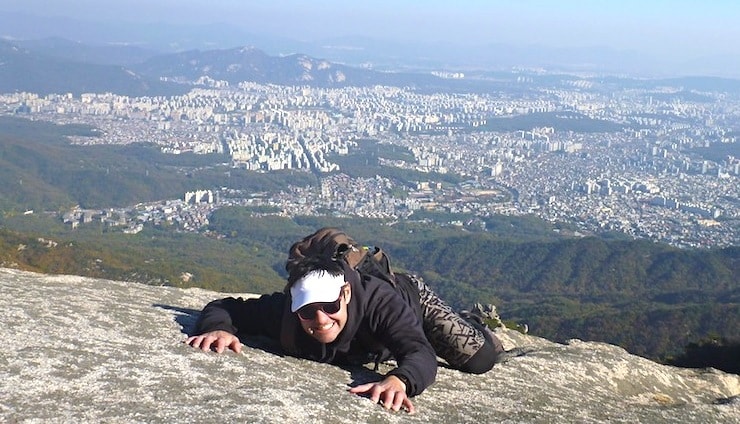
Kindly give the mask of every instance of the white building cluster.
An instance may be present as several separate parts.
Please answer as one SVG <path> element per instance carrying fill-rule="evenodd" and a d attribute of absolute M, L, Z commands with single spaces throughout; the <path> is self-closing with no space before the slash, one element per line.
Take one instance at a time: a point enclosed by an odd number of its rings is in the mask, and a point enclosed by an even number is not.
<path fill-rule="evenodd" d="M 511 92 L 479 93 L 424 93 L 408 88 L 376 86 L 326 89 L 241 83 L 234 87 L 213 80 L 202 81 L 208 88 L 196 88 L 184 96 L 131 98 L 107 93 L 39 95 L 28 93 L 0 94 L 0 113 L 64 123 L 83 123 L 99 129 L 98 133 L 70 138 L 77 144 L 155 143 L 165 153 L 221 154 L 231 165 L 257 171 L 298 170 L 322 174 L 321 188 L 293 188 L 258 198 L 245 196 L 244 203 L 268 205 L 287 213 L 337 213 L 401 218 L 420 208 L 488 215 L 495 213 L 534 214 L 553 222 L 570 222 L 586 231 L 614 230 L 682 245 L 727 245 L 739 243 L 740 155 L 737 148 L 737 123 L 740 119 L 740 99 L 725 93 L 702 93 L 706 102 L 662 100 L 667 92 L 628 88 L 607 90 L 590 80 L 576 80 L 558 87 L 538 87 L 524 75 Z M 406 153 L 380 158 L 381 164 L 429 174 L 454 175 L 466 182 L 454 186 L 421 176 L 418 188 L 406 187 L 387 177 L 351 178 L 332 160 L 339 155 L 348 155 L 368 138 L 383 148 Z M 207 221 L 207 217 L 180 219 L 190 209 L 211 210 L 226 202 L 237 202 L 206 189 L 186 194 L 182 207 L 149 215 L 184 223 L 193 228 Z M 587 129 L 576 131 L 540 123 L 516 130 L 499 130 L 496 126 L 518 117 L 540 116 L 544 113 Z M 703 158 L 696 152 L 719 146 L 730 152 L 720 159 Z M 610 131 L 599 131 L 599 125 L 612 126 Z M 75 221 L 85 222 L 84 213 Z"/>

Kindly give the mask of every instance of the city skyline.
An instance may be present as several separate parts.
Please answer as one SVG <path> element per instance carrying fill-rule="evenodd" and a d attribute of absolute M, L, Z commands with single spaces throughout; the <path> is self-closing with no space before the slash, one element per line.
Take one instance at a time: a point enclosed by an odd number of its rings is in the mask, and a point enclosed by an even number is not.
<path fill-rule="evenodd" d="M 133 98 L 108 92 L 73 95 L 0 94 L 0 115 L 13 115 L 59 123 L 87 124 L 98 130 L 69 138 L 75 146 L 127 145 L 146 140 L 167 155 L 206 154 L 230 172 L 259 174 L 287 171 L 319 177 L 315 184 L 306 179 L 278 190 L 253 190 L 241 180 L 197 183 L 199 171 L 188 178 L 187 190 L 162 193 L 144 208 L 139 195 L 131 196 L 127 207 L 111 212 L 110 206 L 124 207 L 120 200 L 101 202 L 100 197 L 81 194 L 76 203 L 101 208 L 97 211 L 75 209 L 64 215 L 65 223 L 90 222 L 97 215 L 114 227 L 134 232 L 143 230 L 142 222 L 177 222 L 187 230 L 201 231 L 215 207 L 236 206 L 267 208 L 269 214 L 313 216 L 325 214 L 403 220 L 422 210 L 450 213 L 475 226 L 491 215 L 532 215 L 552 223 L 566 223 L 581 234 L 620 233 L 628 237 L 645 238 L 682 247 L 713 247 L 738 245 L 737 179 L 740 174 L 736 125 L 737 96 L 719 91 L 689 94 L 662 86 L 636 88 L 629 79 L 606 90 L 604 84 L 572 84 L 547 78 L 540 82 L 520 82 L 530 89 L 489 93 L 424 93 L 408 88 L 383 86 L 327 88 L 249 83 L 198 88 L 183 96 Z M 197 190 L 214 191 L 208 202 L 161 202 Z M 138 180 L 137 173 L 116 171 L 118 160 L 111 160 L 111 175 Z M 377 164 L 367 146 L 368 139 L 377 141 Z"/>

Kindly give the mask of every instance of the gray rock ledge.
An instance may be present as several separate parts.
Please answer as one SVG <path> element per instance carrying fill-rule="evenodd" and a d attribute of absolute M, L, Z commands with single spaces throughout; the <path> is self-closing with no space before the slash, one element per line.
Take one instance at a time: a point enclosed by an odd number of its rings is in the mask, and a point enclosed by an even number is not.
<path fill-rule="evenodd" d="M 347 392 L 349 385 L 370 380 L 375 373 L 363 367 L 349 369 L 276 355 L 265 342 L 249 341 L 242 354 L 202 352 L 182 343 L 204 304 L 224 294 L 198 289 L 180 289 L 70 276 L 52 276 L 0 268 L 0 422 L 106 422 L 110 423 L 245 422 L 275 423 L 312 422 L 351 423 L 418 422 L 455 423 L 615 422 L 630 423 L 740 423 L 740 376 L 711 369 L 691 370 L 661 365 L 609 344 L 573 340 L 564 345 L 505 329 L 499 333 L 507 348 L 520 347 L 530 352 L 510 359 L 483 376 L 467 375 L 441 366 L 437 382 L 415 400 L 417 414 L 393 413 Z"/>

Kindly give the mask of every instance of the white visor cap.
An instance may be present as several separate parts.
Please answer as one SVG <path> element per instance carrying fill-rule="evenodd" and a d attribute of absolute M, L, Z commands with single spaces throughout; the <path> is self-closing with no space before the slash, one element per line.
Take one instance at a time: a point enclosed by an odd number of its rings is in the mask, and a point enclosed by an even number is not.
<path fill-rule="evenodd" d="M 291 312 L 295 312 L 302 307 L 309 304 L 318 302 L 325 303 L 334 302 L 339 298 L 341 289 L 346 283 L 343 273 L 335 276 L 324 270 L 316 270 L 308 273 L 293 284 L 290 290 L 292 300 L 291 305 Z"/>

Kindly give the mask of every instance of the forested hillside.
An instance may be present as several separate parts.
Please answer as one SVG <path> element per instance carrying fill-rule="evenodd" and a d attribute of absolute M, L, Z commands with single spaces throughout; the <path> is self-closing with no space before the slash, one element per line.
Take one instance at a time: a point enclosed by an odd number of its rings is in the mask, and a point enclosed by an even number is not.
<path fill-rule="evenodd" d="M 645 241 L 555 237 L 547 226 L 529 226 L 526 218 L 518 221 L 505 217 L 510 233 L 469 232 L 453 228 L 443 228 L 413 222 L 397 223 L 392 226 L 348 220 L 305 218 L 282 226 L 279 220 L 266 225 L 242 212 L 226 209 L 214 214 L 211 229 L 236 239 L 263 242 L 284 253 L 291 242 L 323 225 L 339 225 L 362 243 L 382 246 L 391 256 L 395 267 L 419 274 L 456 308 L 468 308 L 476 302 L 497 304 L 503 319 L 518 323 L 526 323 L 532 333 L 560 341 L 572 338 L 605 341 L 623 346 L 634 353 L 655 358 L 679 352 L 686 344 L 710 336 L 734 338 L 740 333 L 740 247 L 712 250 L 685 250 Z"/>
<path fill-rule="evenodd" d="M 71 145 L 66 137 L 76 135 L 95 137 L 103 136 L 98 130 L 85 125 L 58 125 L 11 117 L 0 117 L 0 182 L 0 210 L 5 211 L 33 209 L 58 211 L 76 205 L 86 208 L 104 208 L 165 199 L 181 198 L 185 192 L 205 188 L 227 186 L 232 188 L 258 191 L 275 189 L 291 183 L 301 185 L 309 184 L 315 179 L 309 174 L 294 175 L 289 172 L 275 172 L 268 174 L 251 173 L 223 165 L 228 160 L 222 155 L 215 154 L 203 155 L 190 154 L 170 155 L 162 153 L 157 146 L 143 142 L 126 145 L 103 145 L 85 146 Z"/>
<path fill-rule="evenodd" d="M 740 287 L 737 281 L 740 270 L 740 249 L 736 247 L 713 251 L 686 251 L 644 241 L 606 241 L 594 238 L 522 243 L 501 241 L 477 234 L 406 246 L 395 254 L 397 258 L 418 268 L 445 296 L 463 304 L 473 297 L 493 300 L 505 318 L 528 324 L 531 332 L 559 341 L 574 338 L 610 341 L 643 356 L 656 357 L 710 334 L 733 338 L 740 333 Z M 461 281 L 468 287 L 468 296 L 459 290 Z"/>
<path fill-rule="evenodd" d="M 257 217 L 244 208 L 224 208 L 211 215 L 210 236 L 180 233 L 166 229 L 147 229 L 138 235 L 125 235 L 94 226 L 72 232 L 50 219 L 39 216 L 12 216 L 0 221 L 0 265 L 52 273 L 65 273 L 179 286 L 195 286 L 226 291 L 269 292 L 283 288 L 286 253 L 291 243 L 325 225 L 340 226 L 362 244 L 382 246 L 391 256 L 394 268 L 419 274 L 455 308 L 468 308 L 475 302 L 495 304 L 504 320 L 528 325 L 530 332 L 556 341 L 577 338 L 615 343 L 639 355 L 659 359 L 679 353 L 686 345 L 710 338 L 733 341 L 740 332 L 740 247 L 712 250 L 683 250 L 645 241 L 604 240 L 595 238 L 567 238 L 556 234 L 546 225 L 532 225 L 531 219 L 500 218 L 490 221 L 491 228 L 509 228 L 508 236 L 501 229 L 494 233 L 434 225 L 426 221 L 388 223 L 380 221 L 310 217 L 290 219 L 271 216 Z"/>

